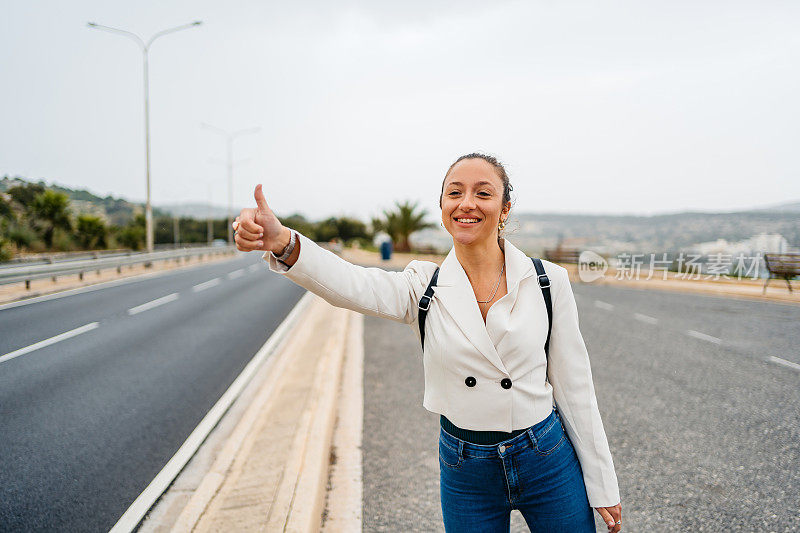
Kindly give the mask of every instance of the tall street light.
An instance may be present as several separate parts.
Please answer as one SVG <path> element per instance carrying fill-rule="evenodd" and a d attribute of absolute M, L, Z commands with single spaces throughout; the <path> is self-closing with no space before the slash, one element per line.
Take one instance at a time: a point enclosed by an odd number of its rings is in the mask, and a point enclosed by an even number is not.
<path fill-rule="evenodd" d="M 152 253 L 154 239 L 152 214 L 151 197 L 150 158 L 149 91 L 148 54 L 151 45 L 156 39 L 164 35 L 201 25 L 203 21 L 196 21 L 191 23 L 160 31 L 155 34 L 146 42 L 137 34 L 124 30 L 102 25 L 92 22 L 87 23 L 89 27 L 127 36 L 134 40 L 141 48 L 143 56 L 144 112 L 145 128 L 145 162 L 146 184 L 146 231 L 147 251 Z"/>
<path fill-rule="evenodd" d="M 233 217 L 233 157 L 232 150 L 233 140 L 241 135 L 253 134 L 260 131 L 260 127 L 251 128 L 230 132 L 206 123 L 200 125 L 217 133 L 226 139 L 227 157 L 228 191 L 228 222 L 227 226 L 228 244 L 233 245 L 233 231 L 232 227 Z"/>

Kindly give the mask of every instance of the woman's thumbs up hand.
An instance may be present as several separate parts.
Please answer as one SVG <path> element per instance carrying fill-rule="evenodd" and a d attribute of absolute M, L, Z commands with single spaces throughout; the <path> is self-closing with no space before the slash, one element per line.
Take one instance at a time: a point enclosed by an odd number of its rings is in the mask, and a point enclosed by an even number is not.
<path fill-rule="evenodd" d="M 246 208 L 241 210 L 240 214 L 233 223 L 235 234 L 234 238 L 237 248 L 241 251 L 252 251 L 257 250 L 272 251 L 278 253 L 288 244 L 288 232 L 269 207 L 264 196 L 261 183 L 255 187 L 254 197 L 257 204 L 257 208 Z"/>

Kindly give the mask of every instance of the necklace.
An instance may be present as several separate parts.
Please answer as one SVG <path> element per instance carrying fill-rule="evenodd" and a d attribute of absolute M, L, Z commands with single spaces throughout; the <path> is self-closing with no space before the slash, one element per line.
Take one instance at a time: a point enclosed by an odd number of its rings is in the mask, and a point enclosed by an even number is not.
<path fill-rule="evenodd" d="M 503 262 L 503 265 L 501 269 L 500 277 L 499 277 L 491 296 L 488 300 L 484 301 L 478 300 L 477 299 L 478 303 L 488 303 L 492 301 L 495 295 L 497 290 L 504 271 L 505 264 Z"/>

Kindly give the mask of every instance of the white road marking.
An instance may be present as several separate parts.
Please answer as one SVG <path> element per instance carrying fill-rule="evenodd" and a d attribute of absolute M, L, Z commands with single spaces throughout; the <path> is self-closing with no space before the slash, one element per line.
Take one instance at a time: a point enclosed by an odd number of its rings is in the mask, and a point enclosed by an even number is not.
<path fill-rule="evenodd" d="M 199 292 L 217 285 L 221 282 L 221 279 L 217 277 L 202 283 L 196 285 L 191 288 L 195 292 Z"/>
<path fill-rule="evenodd" d="M 693 330 L 688 330 L 687 333 L 690 336 L 703 340 L 717 344 L 719 344 L 722 342 L 721 339 L 712 336 Z"/>
<path fill-rule="evenodd" d="M 775 356 L 770 356 L 769 361 L 786 366 L 795 370 L 800 371 L 800 364 L 795 363 Z"/>
<path fill-rule="evenodd" d="M 210 410 L 178 450 L 144 490 L 130 506 L 111 529 L 110 533 L 128 532 L 133 530 L 152 506 L 161 496 L 192 457 L 209 434 L 252 378 L 261 365 L 266 361 L 286 334 L 301 316 L 315 296 L 307 291 L 289 314 Z"/>
<path fill-rule="evenodd" d="M 74 329 L 25 347 L 6 354 L 0 357 L 0 362 L 4 362 L 19 356 L 56 343 L 94 329 L 99 326 L 99 322 L 92 322 Z"/>
<path fill-rule="evenodd" d="M 606 310 L 612 310 L 614 309 L 614 305 L 609 303 L 604 302 L 599 300 L 595 300 L 595 306 Z"/>
<path fill-rule="evenodd" d="M 634 318 L 640 321 L 651 324 L 656 324 L 658 321 L 658 319 L 647 315 L 642 314 L 637 312 L 638 313 L 634 313 Z"/>
<path fill-rule="evenodd" d="M 165 304 L 175 300 L 179 297 L 178 293 L 171 293 L 171 294 L 151 301 L 132 308 L 128 310 L 128 315 L 134 315 L 151 309 Z"/>
<path fill-rule="evenodd" d="M 242 268 L 231 272 L 227 275 L 229 279 L 234 279 L 240 277 L 244 274 L 245 270 L 245 269 Z"/>

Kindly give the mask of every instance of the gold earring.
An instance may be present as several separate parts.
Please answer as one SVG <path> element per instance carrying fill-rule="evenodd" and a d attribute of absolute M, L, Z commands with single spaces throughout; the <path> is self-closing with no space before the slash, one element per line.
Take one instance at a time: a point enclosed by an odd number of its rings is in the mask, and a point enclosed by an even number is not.
<path fill-rule="evenodd" d="M 498 225 L 498 228 L 501 232 L 505 227 L 505 221 L 501 219 Z"/>

